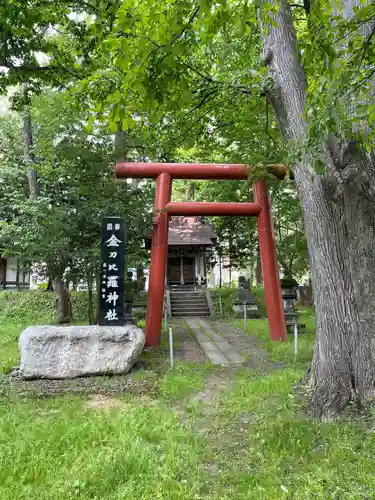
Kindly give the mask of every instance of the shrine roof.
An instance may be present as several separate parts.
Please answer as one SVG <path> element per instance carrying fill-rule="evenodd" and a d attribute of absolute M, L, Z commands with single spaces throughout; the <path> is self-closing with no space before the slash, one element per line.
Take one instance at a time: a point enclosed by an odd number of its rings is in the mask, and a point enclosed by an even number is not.
<path fill-rule="evenodd" d="M 178 216 L 174 217 L 171 217 L 169 224 L 168 243 L 169 246 L 178 246 L 195 245 L 210 246 L 214 245 L 217 237 L 213 230 L 211 224 L 205 223 L 202 219 L 202 217 L 191 217 Z"/>

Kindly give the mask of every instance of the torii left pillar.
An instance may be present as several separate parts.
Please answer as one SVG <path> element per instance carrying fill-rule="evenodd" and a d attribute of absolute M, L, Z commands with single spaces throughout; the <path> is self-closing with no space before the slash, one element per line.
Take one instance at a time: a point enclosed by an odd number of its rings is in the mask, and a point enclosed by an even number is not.
<path fill-rule="evenodd" d="M 152 246 L 149 281 L 149 286 L 146 321 L 146 346 L 156 346 L 160 344 L 160 333 L 162 328 L 163 310 L 164 295 L 165 289 L 165 278 L 168 250 L 168 214 L 165 208 L 171 199 L 172 180 L 170 174 L 164 172 L 158 175 L 156 179 L 155 207 L 154 226 L 152 237 Z"/>

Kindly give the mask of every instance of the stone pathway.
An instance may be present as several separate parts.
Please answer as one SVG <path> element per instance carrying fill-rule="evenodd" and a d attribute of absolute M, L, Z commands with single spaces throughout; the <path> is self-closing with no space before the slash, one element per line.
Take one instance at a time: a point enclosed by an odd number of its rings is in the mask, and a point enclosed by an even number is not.
<path fill-rule="evenodd" d="M 203 350 L 211 362 L 216 365 L 226 366 L 234 364 L 241 364 L 245 362 L 245 358 L 238 353 L 223 336 L 218 335 L 212 328 L 210 324 L 205 320 L 197 317 L 189 318 L 186 317 L 185 320 L 195 337 L 197 342 Z"/>

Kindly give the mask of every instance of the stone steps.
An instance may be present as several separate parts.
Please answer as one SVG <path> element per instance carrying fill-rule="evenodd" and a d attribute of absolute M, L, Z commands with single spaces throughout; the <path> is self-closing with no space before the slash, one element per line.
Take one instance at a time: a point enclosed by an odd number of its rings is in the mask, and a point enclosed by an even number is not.
<path fill-rule="evenodd" d="M 210 317 L 210 313 L 208 310 L 205 312 L 199 312 L 195 310 L 193 311 L 188 311 L 186 310 L 182 312 L 177 312 L 173 313 L 172 311 L 172 317 L 177 317 L 175 318 L 182 317 L 204 317 L 208 318 Z"/>
<path fill-rule="evenodd" d="M 206 293 L 202 291 L 184 290 L 174 291 L 176 290 L 170 290 L 170 297 L 172 317 L 197 316 L 198 317 L 210 317 L 210 311 L 207 299 Z"/>
<path fill-rule="evenodd" d="M 207 300 L 206 297 L 179 297 L 177 298 L 171 298 L 171 303 L 176 305 L 183 304 L 193 304 L 191 305 L 198 304 L 207 304 Z"/>

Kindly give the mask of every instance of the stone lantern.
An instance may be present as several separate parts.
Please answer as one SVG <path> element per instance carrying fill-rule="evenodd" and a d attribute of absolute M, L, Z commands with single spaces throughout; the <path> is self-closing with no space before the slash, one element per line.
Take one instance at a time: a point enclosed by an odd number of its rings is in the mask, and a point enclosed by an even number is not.
<path fill-rule="evenodd" d="M 293 277 L 289 276 L 285 273 L 284 277 L 280 281 L 280 283 L 284 308 L 284 312 L 286 323 L 287 328 L 293 327 L 295 324 L 299 325 L 299 313 L 295 309 L 294 305 L 297 298 L 298 283 Z"/>
<path fill-rule="evenodd" d="M 246 308 L 246 316 L 249 318 L 259 318 L 260 316 L 259 310 L 254 298 L 253 294 L 250 288 L 250 280 L 249 280 L 242 276 L 238 277 L 238 287 L 237 291 L 236 296 L 233 302 L 233 310 L 236 314 L 238 316 L 242 318 L 244 315 L 245 306 Z"/>

